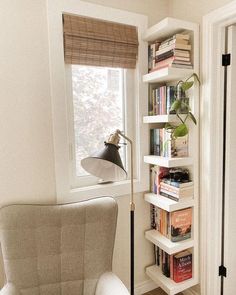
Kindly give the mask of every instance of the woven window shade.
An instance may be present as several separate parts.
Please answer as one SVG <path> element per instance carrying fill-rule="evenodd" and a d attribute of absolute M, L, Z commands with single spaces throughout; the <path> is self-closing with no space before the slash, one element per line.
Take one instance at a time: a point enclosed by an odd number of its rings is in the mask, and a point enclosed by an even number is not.
<path fill-rule="evenodd" d="M 96 66 L 116 67 L 123 68 L 135 68 L 138 51 L 138 39 L 137 28 L 133 26 L 110 22 L 88 17 L 63 14 L 64 47 L 65 63 L 72 64 L 76 64 Z"/>

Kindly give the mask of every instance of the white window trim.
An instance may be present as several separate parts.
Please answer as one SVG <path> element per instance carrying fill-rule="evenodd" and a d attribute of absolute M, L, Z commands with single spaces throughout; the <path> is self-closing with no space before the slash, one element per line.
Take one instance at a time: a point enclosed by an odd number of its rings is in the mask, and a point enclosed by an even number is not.
<path fill-rule="evenodd" d="M 72 202 L 91 198 L 97 196 L 107 195 L 118 196 L 126 195 L 130 193 L 130 180 L 109 184 L 100 184 L 92 186 L 75 189 L 70 189 L 70 145 L 68 133 L 68 108 L 66 96 L 66 82 L 63 43 L 62 13 L 68 13 L 82 15 L 137 26 L 139 34 L 139 53 L 137 66 L 135 72 L 135 89 L 136 103 L 135 132 L 136 154 L 137 176 L 135 180 L 134 192 L 141 192 L 149 189 L 149 172 L 148 165 L 144 164 L 143 160 L 143 156 L 148 154 L 148 127 L 142 123 L 142 117 L 147 114 L 147 86 L 142 81 L 142 76 L 147 72 L 147 43 L 142 40 L 142 36 L 147 28 L 147 16 L 84 2 L 76 0 L 47 0 L 48 20 L 49 42 L 50 75 L 52 104 L 53 129 L 54 143 L 55 168 L 57 199 L 58 203 Z"/>

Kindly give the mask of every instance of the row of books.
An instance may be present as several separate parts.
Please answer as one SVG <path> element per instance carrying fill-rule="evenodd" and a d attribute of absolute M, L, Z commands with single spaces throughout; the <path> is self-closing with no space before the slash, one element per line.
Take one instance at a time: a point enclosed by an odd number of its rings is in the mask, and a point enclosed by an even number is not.
<path fill-rule="evenodd" d="M 166 130 L 165 128 L 160 128 L 162 129 L 150 129 L 150 151 L 151 155 L 153 155 L 172 158 L 177 157 L 187 157 L 188 155 L 188 137 L 187 135 L 176 139 L 172 139 L 171 137 L 171 133 Z"/>
<path fill-rule="evenodd" d="M 160 267 L 162 271 L 163 275 L 173 280 L 177 283 L 179 283 L 192 278 L 192 253 L 188 250 L 182 251 L 178 253 L 171 255 L 170 255 L 162 250 L 158 247 L 154 245 L 155 257 L 155 261 L 156 265 Z"/>
<path fill-rule="evenodd" d="M 174 113 L 176 112 L 170 111 L 171 107 L 173 103 L 176 99 L 175 94 L 175 86 L 161 86 L 163 87 L 158 87 L 151 89 L 151 93 L 149 93 L 149 115 L 161 115 Z"/>
<path fill-rule="evenodd" d="M 168 212 L 158 207 L 154 206 L 152 219 L 151 224 L 154 229 L 158 230 L 161 234 L 169 239 L 173 242 L 177 242 L 191 238 L 192 216 L 192 208 L 188 208 L 174 211 L 172 212 Z"/>
<path fill-rule="evenodd" d="M 149 45 L 148 52 L 148 62 L 149 72 L 157 70 L 165 67 L 169 67 L 192 68 L 191 59 L 191 53 L 190 34 L 175 34 L 175 35 L 161 42 L 156 41 Z"/>

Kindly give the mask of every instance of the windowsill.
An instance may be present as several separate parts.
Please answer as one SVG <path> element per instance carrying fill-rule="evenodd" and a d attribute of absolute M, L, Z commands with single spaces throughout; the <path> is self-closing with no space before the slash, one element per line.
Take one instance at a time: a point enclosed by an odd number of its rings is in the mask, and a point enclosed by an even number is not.
<path fill-rule="evenodd" d="M 68 195 L 66 196 L 58 196 L 58 203 L 67 203 L 74 202 L 91 199 L 92 198 L 102 196 L 110 196 L 114 197 L 125 196 L 130 194 L 131 186 L 130 180 L 127 180 L 123 181 L 105 184 L 98 184 L 90 186 L 78 188 L 75 188 L 70 190 Z M 143 183 L 138 180 L 139 179 L 134 179 L 134 193 L 143 192 L 148 190 L 147 184 L 146 186 L 144 182 Z"/>

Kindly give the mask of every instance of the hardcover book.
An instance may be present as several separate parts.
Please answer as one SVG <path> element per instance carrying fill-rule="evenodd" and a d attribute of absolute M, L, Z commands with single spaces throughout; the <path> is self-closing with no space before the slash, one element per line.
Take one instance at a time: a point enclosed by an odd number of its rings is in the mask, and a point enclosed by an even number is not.
<path fill-rule="evenodd" d="M 191 278 L 192 278 L 192 253 L 191 253 L 187 250 L 174 255 L 173 260 L 173 280 L 177 283 L 187 280 Z"/>
<path fill-rule="evenodd" d="M 184 240 L 191 238 L 192 215 L 192 208 L 186 208 L 188 209 L 177 210 L 179 211 L 174 211 L 170 213 L 171 240 L 172 242 L 176 242 Z"/>

